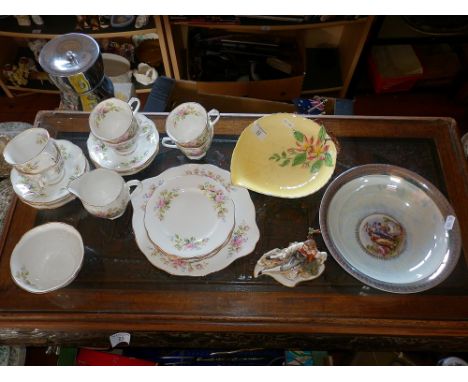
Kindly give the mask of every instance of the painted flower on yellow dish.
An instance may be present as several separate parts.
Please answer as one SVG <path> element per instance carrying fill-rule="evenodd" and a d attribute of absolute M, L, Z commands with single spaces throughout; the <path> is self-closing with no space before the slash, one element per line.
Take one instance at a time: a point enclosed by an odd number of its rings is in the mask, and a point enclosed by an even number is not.
<path fill-rule="evenodd" d="M 293 134 L 296 141 L 295 143 L 295 147 L 288 148 L 287 150 L 280 153 L 275 153 L 268 159 L 277 162 L 279 166 L 284 167 L 288 165 L 295 166 L 301 165 L 304 168 L 310 168 L 310 172 L 318 172 L 324 163 L 326 166 L 333 167 L 333 158 L 329 151 L 330 146 L 326 143 L 331 139 L 326 134 L 324 126 L 322 124 L 318 135 L 314 140 L 313 136 L 308 137 L 300 131 L 293 130 Z"/>

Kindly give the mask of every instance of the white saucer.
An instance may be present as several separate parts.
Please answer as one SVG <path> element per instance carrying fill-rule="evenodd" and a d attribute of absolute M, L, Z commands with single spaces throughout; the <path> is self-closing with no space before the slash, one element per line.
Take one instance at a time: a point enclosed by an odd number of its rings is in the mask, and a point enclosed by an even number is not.
<path fill-rule="evenodd" d="M 141 114 L 137 114 L 137 119 L 140 127 L 140 131 L 136 143 L 137 147 L 133 153 L 128 155 L 122 155 L 109 148 L 100 140 L 90 133 L 89 137 L 87 141 L 87 146 L 90 157 L 95 166 L 112 170 L 124 176 L 135 174 L 149 166 L 159 150 L 159 134 L 154 123 L 148 118 Z"/>
<path fill-rule="evenodd" d="M 88 168 L 88 163 L 80 148 L 69 141 L 65 140 L 56 140 L 64 160 L 64 175 L 61 181 L 56 184 L 48 186 L 42 189 L 32 180 L 19 173 L 16 169 L 11 169 L 10 178 L 14 191 L 22 201 L 36 208 L 55 208 L 68 202 L 74 199 L 67 189 L 68 183 L 73 179 L 83 174 Z"/>
<path fill-rule="evenodd" d="M 158 176 L 142 181 L 143 188 L 132 196 L 133 214 L 132 222 L 137 245 L 150 262 L 156 267 L 170 274 L 180 276 L 204 276 L 221 270 L 225 268 L 237 259 L 250 254 L 254 249 L 259 237 L 259 232 L 256 222 L 255 208 L 248 191 L 244 188 L 236 187 L 231 185 L 229 172 L 212 165 L 187 164 L 168 169 Z M 235 206 L 235 224 L 231 237 L 224 246 L 212 256 L 195 261 L 165 254 L 156 248 L 149 238 L 144 225 L 144 216 L 147 203 L 155 191 L 168 180 L 178 176 L 186 175 L 196 175 L 207 176 L 226 188 Z"/>
<path fill-rule="evenodd" d="M 184 259 L 195 258 L 209 254 L 222 246 L 227 240 L 234 226 L 234 206 L 226 189 L 217 182 L 207 177 L 194 175 L 176 177 L 166 181 L 164 185 L 158 188 L 148 202 L 145 213 L 145 227 L 152 242 L 163 251 L 168 254 L 180 257 Z"/>
<path fill-rule="evenodd" d="M 20 197 L 19 198 L 22 202 L 36 209 L 53 209 L 58 208 L 76 199 L 75 195 L 71 193 L 70 192 L 67 196 L 52 203 L 35 203 L 29 202 L 25 200 Z M 84 172 L 88 172 L 90 168 L 89 169 L 89 164 L 87 160 L 86 161 L 86 168 Z"/>

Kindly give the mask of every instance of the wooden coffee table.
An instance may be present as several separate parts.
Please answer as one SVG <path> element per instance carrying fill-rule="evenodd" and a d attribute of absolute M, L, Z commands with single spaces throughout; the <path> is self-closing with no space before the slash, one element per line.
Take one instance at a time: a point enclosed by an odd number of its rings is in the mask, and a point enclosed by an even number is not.
<path fill-rule="evenodd" d="M 221 271 L 202 277 L 179 277 L 170 275 L 152 266 L 137 247 L 132 230 L 132 207 L 119 219 L 112 221 L 91 217 L 77 200 L 55 210 L 36 210 L 18 201 L 13 204 L 1 244 L 0 269 L 0 343 L 36 345 L 56 344 L 69 345 L 109 346 L 109 335 L 121 331 L 131 333 L 130 345 L 162 347 L 248 347 L 358 349 L 405 349 L 467 351 L 468 345 L 468 173 L 455 122 L 448 118 L 330 117 L 320 117 L 327 129 L 337 137 L 341 146 L 335 176 L 356 165 L 371 163 L 387 163 L 407 168 L 418 173 L 436 185 L 450 200 L 460 221 L 464 251 L 454 271 L 442 284 L 428 291 L 412 295 L 396 295 L 372 289 L 351 277 L 329 256 L 324 274 L 320 278 L 289 289 L 268 277 L 252 278 L 255 263 L 264 252 L 276 247 L 284 247 L 290 242 L 304 239 L 309 226 L 318 227 L 318 211 L 324 190 L 305 198 L 288 200 L 250 193 L 255 205 L 261 237 L 254 252 L 236 261 Z M 73 283 L 58 291 L 42 295 L 30 294 L 17 287 L 11 279 L 9 261 L 12 250 L 22 235 L 33 227 L 51 221 L 64 221 L 80 230 L 86 247 L 85 260 L 81 272 Z M 238 135 L 257 115 L 224 114 L 216 127 L 216 138 L 206 158 L 202 162 L 229 169 L 231 154 Z M 87 154 L 88 114 L 82 113 L 44 111 L 38 114 L 35 125 L 49 129 L 55 136 L 73 141 Z M 179 151 L 162 148 L 151 166 L 131 178 L 143 179 L 158 175 L 162 170 L 188 162 Z M 162 134 L 166 114 L 148 114 Z M 318 240 L 319 248 L 325 248 L 323 241 Z"/>

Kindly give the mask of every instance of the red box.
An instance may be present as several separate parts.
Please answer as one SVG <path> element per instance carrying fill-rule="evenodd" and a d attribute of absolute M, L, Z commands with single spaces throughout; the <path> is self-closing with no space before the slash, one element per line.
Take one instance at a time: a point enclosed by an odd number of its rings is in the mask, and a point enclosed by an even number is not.
<path fill-rule="evenodd" d="M 380 71 L 377 63 L 374 56 L 373 52 L 371 52 L 368 57 L 368 63 L 370 75 L 371 79 L 373 83 L 374 89 L 377 94 L 381 93 L 385 93 L 405 91 L 409 91 L 423 75 L 421 65 L 421 72 L 417 74 L 406 75 L 403 73 L 391 76 L 384 76 Z"/>
<path fill-rule="evenodd" d="M 153 362 L 109 353 L 97 351 L 86 349 L 80 349 L 75 363 L 79 366 L 154 366 L 157 365 Z"/>

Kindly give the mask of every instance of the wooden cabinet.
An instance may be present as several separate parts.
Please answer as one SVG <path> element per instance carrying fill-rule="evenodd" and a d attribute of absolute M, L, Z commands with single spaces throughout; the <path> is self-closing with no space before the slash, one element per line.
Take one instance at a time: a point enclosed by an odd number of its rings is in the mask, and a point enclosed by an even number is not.
<path fill-rule="evenodd" d="M 108 28 L 97 31 L 86 29 L 82 32 L 75 30 L 76 20 L 76 16 L 44 16 L 44 25 L 38 26 L 33 24 L 29 27 L 20 27 L 14 17 L 11 16 L 0 20 L 0 42 L 2 46 L 0 53 L 0 68 L 7 64 L 15 64 L 22 51 L 28 51 L 28 41 L 32 40 L 43 39 L 48 40 L 62 34 L 76 32 L 85 33 L 93 37 L 100 43 L 105 39 L 131 42 L 131 38 L 136 35 L 142 35 L 151 33 L 155 33 L 158 37 L 164 72 L 158 74 L 164 74 L 168 76 L 172 76 L 172 71 L 166 46 L 165 41 L 161 36 L 163 34 L 160 16 L 151 16 L 147 25 L 140 29 L 136 29 L 133 22 L 130 26 L 122 28 L 114 28 L 110 26 Z M 12 85 L 4 76 L 0 69 L 0 85 L 8 97 L 14 97 L 15 93 L 24 92 L 53 93 L 59 93 L 56 87 L 50 83 L 46 78 L 38 81 L 32 81 L 23 87 Z M 136 93 L 145 93 L 151 91 L 151 86 L 143 86 L 135 82 Z"/>
<path fill-rule="evenodd" d="M 262 36 L 281 36 L 294 39 L 300 47 L 305 63 L 305 73 L 301 94 L 323 94 L 336 95 L 341 97 L 345 96 L 374 18 L 372 15 L 351 20 L 344 20 L 318 23 L 287 25 L 252 25 L 212 23 L 198 23 L 190 21 L 185 22 L 181 21 L 174 22 L 169 16 L 162 16 L 163 27 L 171 62 L 173 73 L 175 79 L 191 79 L 188 70 L 188 62 L 191 58 L 189 51 L 189 40 L 190 32 L 195 28 L 216 31 L 220 33 L 238 33 Z M 311 74 L 315 74 L 313 70 L 322 70 L 313 59 L 311 53 L 320 55 L 323 49 L 333 51 L 336 62 L 333 62 L 337 69 L 329 79 L 321 78 L 320 84 L 308 80 Z M 324 73 L 318 73 L 319 78 L 327 75 Z"/>
<path fill-rule="evenodd" d="M 352 77 L 374 18 L 370 16 L 354 19 L 305 24 L 281 25 L 254 25 L 211 23 L 175 22 L 168 16 L 152 16 L 149 23 L 141 29 L 135 29 L 133 25 L 126 28 L 109 28 L 94 32 L 84 31 L 100 42 L 106 39 L 130 39 L 135 35 L 157 33 L 163 64 L 163 75 L 177 79 L 190 79 L 188 68 L 189 33 L 196 28 L 208 31 L 258 36 L 259 39 L 273 36 L 292 40 L 296 42 L 298 49 L 298 55 L 292 59 L 300 62 L 304 69 L 296 69 L 296 74 L 278 82 L 267 83 L 265 89 L 255 90 L 251 96 L 259 98 L 290 100 L 292 95 L 323 94 L 342 97 L 346 95 Z M 44 26 L 19 27 L 15 19 L 11 17 L 0 19 L 0 41 L 2 48 L 0 55 L 0 67 L 7 63 L 16 64 L 21 47 L 27 49 L 27 41 L 35 39 L 51 39 L 61 34 L 75 32 L 76 16 L 44 16 Z M 35 82 L 22 87 L 10 84 L 0 72 L 0 85 L 8 97 L 13 97 L 15 93 L 22 92 L 58 93 L 57 89 L 46 80 Z M 232 93 L 232 84 L 236 90 L 236 83 L 232 81 L 229 87 L 224 86 L 212 92 L 212 86 L 200 90 L 206 93 L 221 93 L 227 95 L 245 95 L 240 91 Z M 329 72 L 330 65 L 319 65 L 313 57 L 323 58 L 323 50 L 333 52 L 332 65 L 336 70 Z M 136 93 L 150 92 L 151 86 L 144 87 L 136 83 Z M 312 75 L 320 79 L 319 83 L 309 79 Z M 262 98 L 262 92 L 271 93 Z"/>

